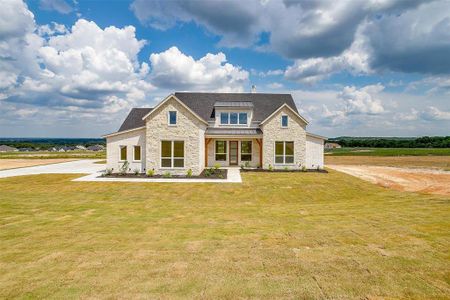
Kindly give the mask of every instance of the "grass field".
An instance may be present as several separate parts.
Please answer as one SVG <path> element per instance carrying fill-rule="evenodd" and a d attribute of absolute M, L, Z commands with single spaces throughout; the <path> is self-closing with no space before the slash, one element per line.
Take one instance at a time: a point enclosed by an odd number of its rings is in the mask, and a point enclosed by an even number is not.
<path fill-rule="evenodd" d="M 450 156 L 391 156 L 393 157 L 385 156 L 335 156 L 325 155 L 325 165 L 360 165 L 383 166 L 399 167 L 418 168 L 432 168 L 446 170 L 450 170 Z"/>
<path fill-rule="evenodd" d="M 450 148 L 342 148 L 338 149 L 330 149 L 325 151 L 327 156 L 450 156 Z"/>
<path fill-rule="evenodd" d="M 70 182 L 74 175 L 46 175 L 0 179 L 0 298 L 187 298 L 338 298 L 342 299 L 383 298 L 450 298 L 450 201 L 447 197 L 398 192 L 382 188 L 341 173 L 332 171 L 328 174 L 308 173 L 243 173 L 243 184 L 159 184 Z"/>
<path fill-rule="evenodd" d="M 72 158 L 79 159 L 106 159 L 106 151 L 81 151 L 59 152 L 36 151 L 34 152 L 0 152 L 0 159 L 68 159 Z"/>

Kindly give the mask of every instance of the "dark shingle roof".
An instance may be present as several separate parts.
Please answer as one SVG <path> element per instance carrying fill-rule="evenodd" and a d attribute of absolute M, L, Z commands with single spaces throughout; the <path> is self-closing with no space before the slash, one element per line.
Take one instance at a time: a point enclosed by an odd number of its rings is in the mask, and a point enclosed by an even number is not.
<path fill-rule="evenodd" d="M 174 95 L 197 114 L 206 121 L 214 119 L 214 106 L 241 107 L 253 107 L 253 121 L 262 121 L 285 103 L 298 113 L 296 106 L 290 94 L 273 94 L 251 93 L 200 93 L 178 92 Z M 125 120 L 119 128 L 118 132 L 124 131 L 145 126 L 145 122 L 141 119 L 150 112 L 153 108 L 133 108 L 130 112 Z M 259 133 L 251 133 L 254 134 L 261 134 Z"/>
<path fill-rule="evenodd" d="M 261 129 L 257 128 L 241 128 L 243 129 L 237 128 L 207 128 L 206 132 L 204 133 L 207 135 L 234 135 L 239 136 L 257 135 L 261 135 L 262 133 Z"/>
<path fill-rule="evenodd" d="M 252 102 L 253 106 L 253 121 L 262 121 L 272 114 L 276 110 L 285 103 L 298 113 L 297 108 L 291 95 L 289 94 L 274 94 L 252 93 L 200 93 L 180 92 L 176 92 L 175 96 L 202 118 L 207 121 L 212 121 L 214 118 L 214 106 L 216 102 Z"/>
<path fill-rule="evenodd" d="M 128 130 L 140 127 L 145 126 L 145 122 L 141 119 L 153 109 L 151 108 L 133 108 L 130 112 L 125 120 L 122 124 L 118 131 L 119 132 Z"/>
<path fill-rule="evenodd" d="M 213 105 L 216 107 L 253 107 L 253 103 L 249 101 L 218 101 Z"/>

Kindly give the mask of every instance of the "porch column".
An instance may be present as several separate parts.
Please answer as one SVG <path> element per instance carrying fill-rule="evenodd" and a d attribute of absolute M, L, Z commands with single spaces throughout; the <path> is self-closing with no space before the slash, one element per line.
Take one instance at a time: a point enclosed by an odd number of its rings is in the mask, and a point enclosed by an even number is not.
<path fill-rule="evenodd" d="M 209 142 L 213 139 L 209 138 L 205 138 L 205 168 L 207 167 L 208 155 L 208 146 Z"/>
<path fill-rule="evenodd" d="M 262 139 L 256 139 L 257 142 L 259 146 L 259 163 L 261 168 L 263 168 L 263 155 L 262 150 L 263 152 L 262 147 Z"/>

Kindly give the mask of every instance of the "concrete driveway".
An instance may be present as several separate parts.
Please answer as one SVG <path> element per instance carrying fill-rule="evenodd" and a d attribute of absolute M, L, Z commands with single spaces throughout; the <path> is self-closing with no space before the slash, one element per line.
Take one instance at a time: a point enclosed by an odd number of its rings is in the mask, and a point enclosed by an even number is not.
<path fill-rule="evenodd" d="M 105 164 L 95 164 L 95 162 L 99 160 L 78 160 L 76 161 L 66 162 L 47 165 L 28 167 L 0 171 L 0 178 L 28 175 L 47 174 L 90 174 L 99 172 L 105 168 Z"/>

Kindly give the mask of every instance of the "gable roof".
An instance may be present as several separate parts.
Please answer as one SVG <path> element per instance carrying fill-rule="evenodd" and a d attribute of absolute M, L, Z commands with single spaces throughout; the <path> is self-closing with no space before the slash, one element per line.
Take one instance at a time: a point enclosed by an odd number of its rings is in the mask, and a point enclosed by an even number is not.
<path fill-rule="evenodd" d="M 162 101 L 150 111 L 150 112 L 143 116 L 143 121 L 144 121 L 153 113 L 160 107 L 164 105 L 165 103 L 171 99 L 173 99 L 176 101 L 187 110 L 195 117 L 200 121 L 206 124 L 207 126 L 207 122 L 202 118 L 194 111 L 191 108 L 181 101 L 175 95 L 171 94 Z"/>
<path fill-rule="evenodd" d="M 145 122 L 142 118 L 149 113 L 152 109 L 153 108 L 133 108 L 128 115 L 125 120 L 120 127 L 118 131 L 118 132 L 127 131 L 131 129 L 137 128 L 145 126 Z"/>
<path fill-rule="evenodd" d="M 299 118 L 306 124 L 310 123 L 304 118 L 295 110 L 285 103 L 286 104 L 283 104 L 278 108 L 274 111 L 262 121 L 261 120 L 261 125 L 263 124 L 273 116 L 279 111 L 285 107 L 288 109 L 295 115 Z"/>
<path fill-rule="evenodd" d="M 253 105 L 253 121 L 261 121 L 265 119 L 285 103 L 298 114 L 297 108 L 291 94 L 276 94 L 254 93 L 202 93 L 180 92 L 176 92 L 175 96 L 182 102 L 203 119 L 207 121 L 213 121 L 215 116 L 214 107 L 216 103 L 226 102 L 228 105 L 232 102 L 237 102 L 241 103 L 246 102 L 251 102 Z"/>

